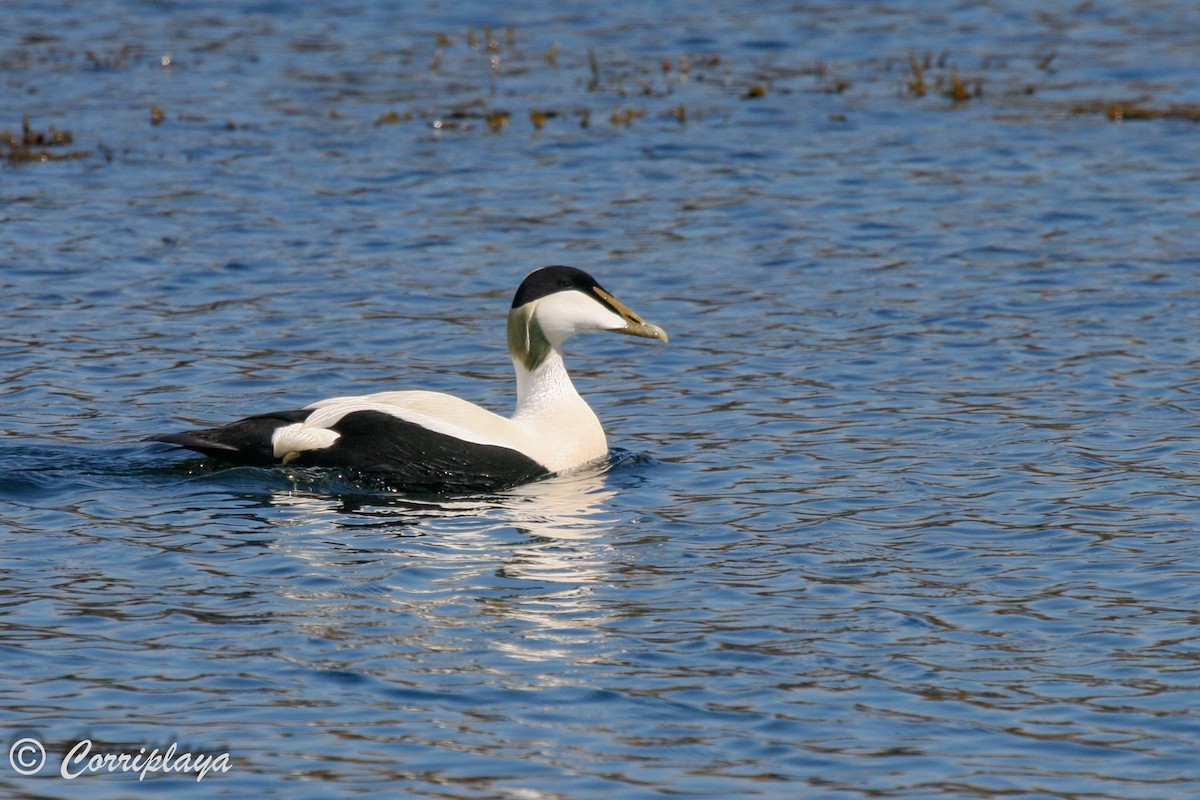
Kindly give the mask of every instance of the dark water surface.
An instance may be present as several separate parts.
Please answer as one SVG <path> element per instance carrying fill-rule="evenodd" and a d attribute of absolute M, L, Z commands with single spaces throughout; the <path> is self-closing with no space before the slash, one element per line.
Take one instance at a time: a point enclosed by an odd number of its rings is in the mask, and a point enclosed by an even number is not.
<path fill-rule="evenodd" d="M 0 751 L 0 790 L 7 797 L 212 796 L 510 798 L 1193 798 L 1200 795 L 1200 396 L 1200 130 L 1196 121 L 1200 10 L 1187 2 L 963 3 L 657 5 L 620 0 L 507 9 L 488 3 L 439 3 L 422 10 L 335 3 L 39 3 L 6 10 L 0 30 L 0 270 L 0 750 L 31 736 L 49 751 L 42 775 L 21 777 Z M 608 427 L 612 464 L 488 498 L 408 499 L 321 473 L 220 469 L 139 441 L 154 433 L 342 394 L 408 388 L 449 391 L 505 412 L 514 396 L 501 326 L 511 294 L 526 271 L 551 262 L 580 265 L 673 337 L 668 346 L 600 336 L 571 343 L 576 381 Z M 59 777 L 63 754 L 85 738 L 102 754 L 166 747 L 231 757 L 228 773 Z"/>

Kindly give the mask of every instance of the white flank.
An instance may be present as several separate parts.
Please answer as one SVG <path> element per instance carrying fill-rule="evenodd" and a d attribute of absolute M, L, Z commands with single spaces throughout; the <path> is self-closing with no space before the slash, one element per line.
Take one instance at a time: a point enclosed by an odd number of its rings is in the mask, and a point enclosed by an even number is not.
<path fill-rule="evenodd" d="M 430 391 L 392 391 L 360 396 L 334 397 L 307 406 L 314 411 L 305 422 L 283 427 L 274 434 L 273 443 L 276 457 L 331 446 L 340 436 L 332 428 L 347 415 L 359 411 L 375 411 L 393 416 L 431 431 L 469 442 L 512 449 L 533 459 L 552 472 L 566 471 L 601 457 L 608 451 L 604 436 L 596 417 L 574 391 L 556 352 L 535 376 L 525 375 L 522 384 L 533 384 L 533 391 L 519 407 L 514 419 L 506 418 L 454 396 Z M 534 399 L 535 410 L 527 407 L 530 399 Z"/>
<path fill-rule="evenodd" d="M 431 431 L 474 443 L 500 446 L 524 451 L 525 442 L 521 431 L 515 428 L 510 420 L 459 398 L 442 393 L 415 390 L 385 392 L 368 395 L 339 397 L 323 400 L 306 407 L 315 411 L 302 425 L 306 427 L 330 428 L 348 414 L 361 411 L 377 411 L 420 426 Z"/>

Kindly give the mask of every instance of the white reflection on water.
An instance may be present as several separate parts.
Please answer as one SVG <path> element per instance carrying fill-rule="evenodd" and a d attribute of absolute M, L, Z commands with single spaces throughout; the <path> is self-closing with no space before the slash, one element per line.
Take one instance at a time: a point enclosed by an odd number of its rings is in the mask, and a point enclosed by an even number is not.
<path fill-rule="evenodd" d="M 389 603 L 422 619 L 422 628 L 448 640 L 421 642 L 434 651 L 461 645 L 461 636 L 479 624 L 479 611 L 513 627 L 515 634 L 491 645 L 510 656 L 527 662 L 569 657 L 574 650 L 593 647 L 609 614 L 594 600 L 595 587 L 608 581 L 612 570 L 610 551 L 611 532 L 622 518 L 607 506 L 616 493 L 605 485 L 606 466 L 556 477 L 488 497 L 425 499 L 378 495 L 356 499 L 348 515 L 346 498 L 299 489 L 274 491 L 270 502 L 285 513 L 276 521 L 286 532 L 272 546 L 307 565 L 307 572 L 340 579 L 320 588 L 298 585 L 292 591 L 309 602 L 329 605 L 325 613 L 313 615 L 323 630 L 330 619 L 352 617 L 366 587 L 386 592 Z M 365 581 L 345 577 L 369 569 Z"/>
<path fill-rule="evenodd" d="M 424 498 L 381 494 L 349 496 L 299 489 L 273 491 L 271 504 L 298 513 L 286 516 L 288 524 L 323 523 L 347 528 L 347 511 L 385 523 L 406 535 L 419 535 L 435 532 L 443 536 L 457 528 L 444 529 L 439 523 L 457 520 L 494 520 L 539 539 L 583 542 L 609 529 L 618 518 L 605 510 L 605 504 L 617 493 L 604 485 L 605 465 L 514 488 L 503 493 L 484 497 L 442 498 Z M 473 523 L 464 533 L 477 538 L 481 529 Z M 556 570 L 552 568 L 539 578 L 553 581 Z M 570 580 L 579 580 L 576 570 L 571 570 Z"/>

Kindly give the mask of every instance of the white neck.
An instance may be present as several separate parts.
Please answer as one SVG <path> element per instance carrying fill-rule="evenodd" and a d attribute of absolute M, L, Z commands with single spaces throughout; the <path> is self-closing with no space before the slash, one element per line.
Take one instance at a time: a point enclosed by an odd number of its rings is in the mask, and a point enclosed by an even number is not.
<path fill-rule="evenodd" d="M 608 452 L 606 439 L 598 418 L 576 390 L 568 374 L 560 350 L 553 348 L 533 370 L 529 370 L 519 358 L 513 358 L 517 381 L 517 401 L 512 420 L 531 435 L 548 451 L 547 458 L 554 462 L 553 470 L 579 466 L 605 456 Z"/>
<path fill-rule="evenodd" d="M 562 354 L 556 349 L 551 349 L 544 359 L 531 371 L 518 359 L 514 358 L 513 362 L 517 383 L 517 402 L 513 418 L 526 418 L 553 410 L 560 406 L 584 403 L 574 386 L 566 369 Z"/>

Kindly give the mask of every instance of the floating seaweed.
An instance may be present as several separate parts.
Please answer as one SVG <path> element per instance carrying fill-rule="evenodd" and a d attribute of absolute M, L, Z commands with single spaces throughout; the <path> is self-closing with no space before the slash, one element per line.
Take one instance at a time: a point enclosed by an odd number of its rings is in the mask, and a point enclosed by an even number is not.
<path fill-rule="evenodd" d="M 924 67 L 915 56 L 910 55 L 909 60 L 910 69 L 912 74 L 906 81 L 909 92 L 918 97 L 926 96 L 927 90 Z"/>
<path fill-rule="evenodd" d="M 489 128 L 492 132 L 498 132 L 507 126 L 510 116 L 510 112 L 506 111 L 495 111 L 485 114 L 484 118 Z"/>
<path fill-rule="evenodd" d="M 944 91 L 944 95 L 950 98 L 956 103 L 962 103 L 974 97 L 979 97 L 982 93 L 982 81 L 976 79 L 971 86 L 959 76 L 957 72 L 952 72 L 950 79 L 949 87 Z"/>
<path fill-rule="evenodd" d="M 642 110 L 630 108 L 622 109 L 618 106 L 611 112 L 610 121 L 615 125 L 621 127 L 627 127 L 636 119 L 644 115 Z"/>
<path fill-rule="evenodd" d="M 947 67 L 949 52 L 943 52 L 934 60 L 932 54 L 926 53 L 922 59 L 910 54 L 908 58 L 909 74 L 904 80 L 909 94 L 916 97 L 923 97 L 931 92 L 935 92 L 960 104 L 983 94 L 983 82 L 981 78 L 966 79 L 961 76 L 956 69 L 951 68 L 947 76 L 944 71 Z M 936 70 L 942 74 L 931 74 Z"/>
<path fill-rule="evenodd" d="M 134 49 L 127 45 L 117 50 L 98 52 L 90 50 L 86 52 L 86 59 L 89 69 L 101 71 L 122 70 L 129 67 L 132 59 L 136 56 Z M 170 65 L 170 58 L 164 66 Z"/>
<path fill-rule="evenodd" d="M 1163 107 L 1148 106 L 1135 101 L 1115 101 L 1076 106 L 1073 110 L 1078 114 L 1089 114 L 1102 113 L 1111 121 L 1168 119 L 1195 122 L 1200 122 L 1200 104 L 1173 104 Z"/>
<path fill-rule="evenodd" d="M 11 163 L 26 162 L 39 162 L 85 158 L 92 154 L 88 151 L 72 151 L 60 152 L 49 149 L 64 147 L 72 144 L 74 138 L 72 132 L 51 126 L 45 131 L 34 131 L 27 114 L 23 119 L 21 134 L 0 132 L 0 149 L 5 159 Z"/>
<path fill-rule="evenodd" d="M 398 124 L 406 119 L 393 109 L 385 112 L 375 119 L 374 126 L 379 127 L 385 125 L 391 125 Z"/>

